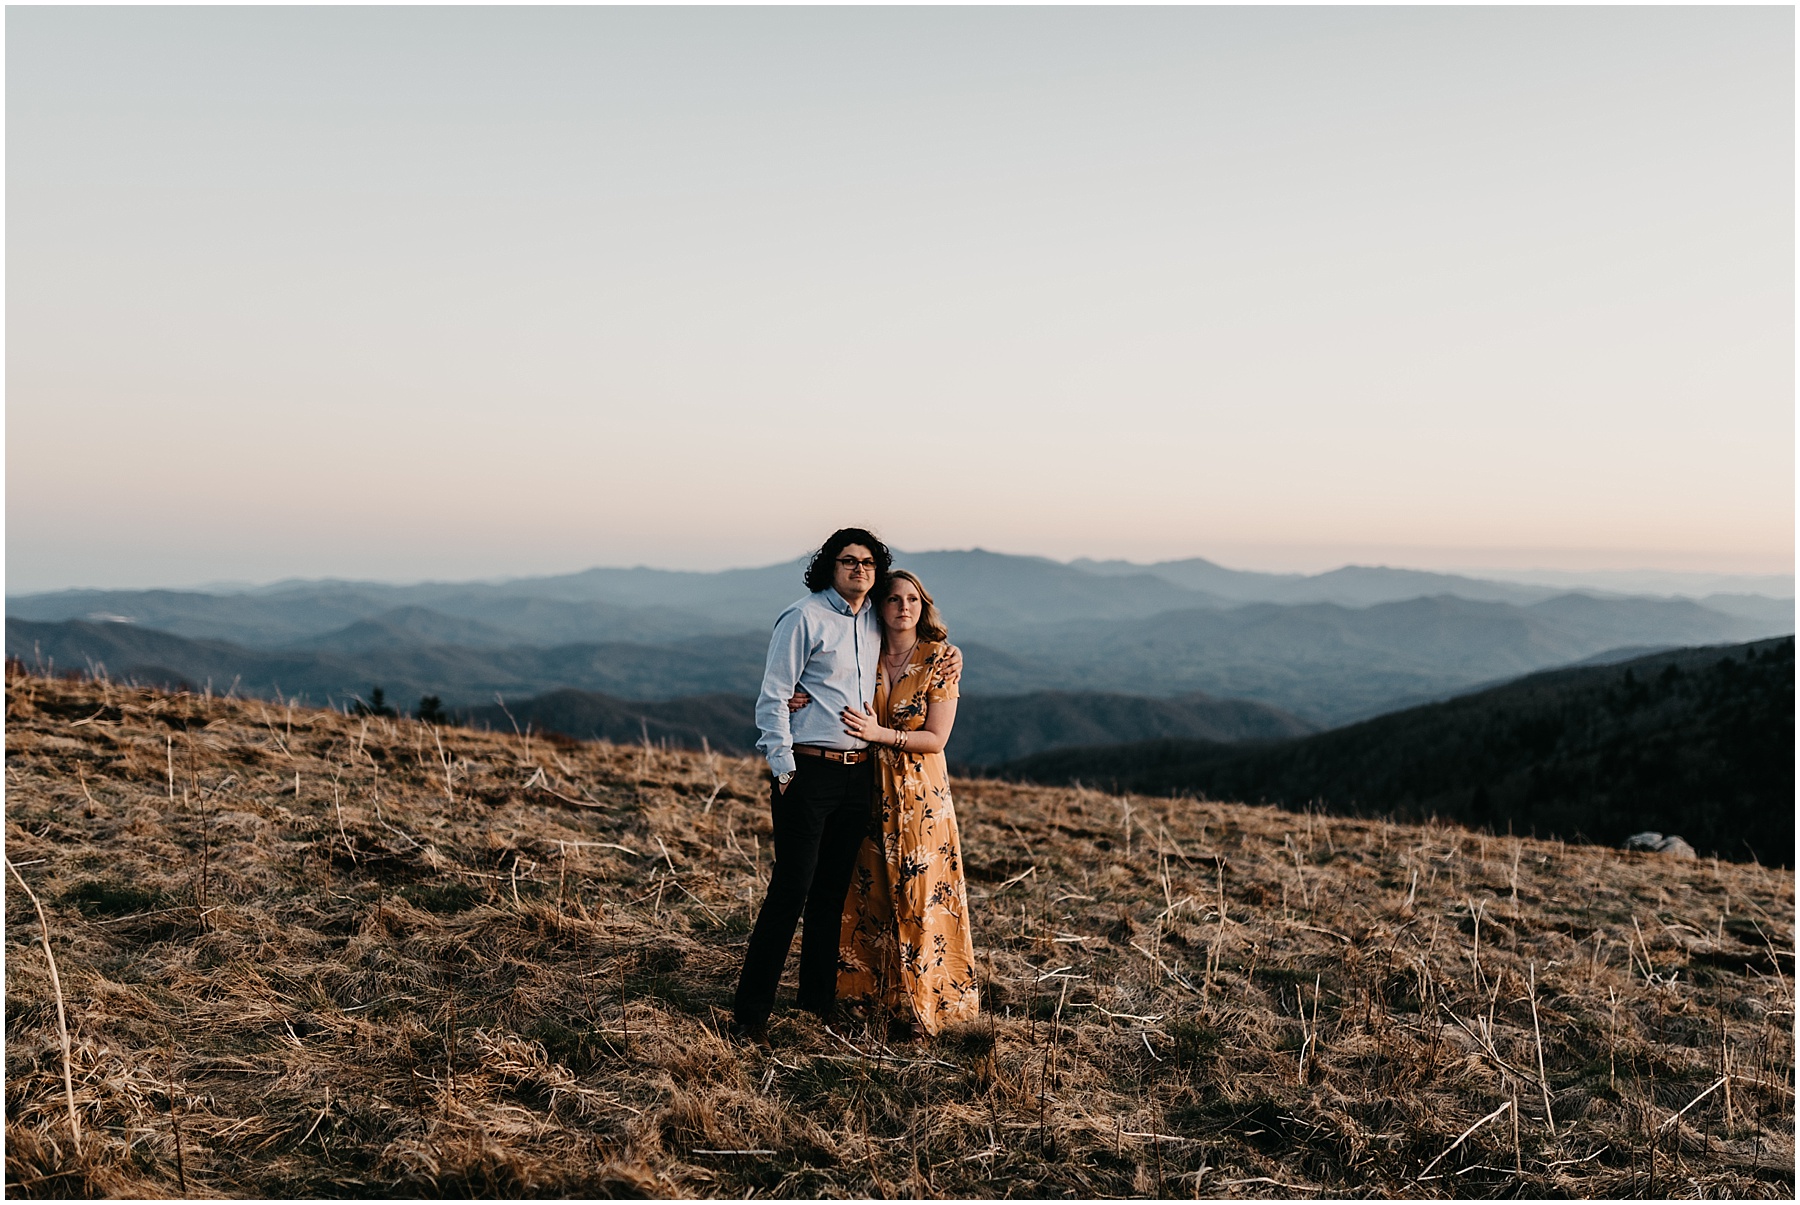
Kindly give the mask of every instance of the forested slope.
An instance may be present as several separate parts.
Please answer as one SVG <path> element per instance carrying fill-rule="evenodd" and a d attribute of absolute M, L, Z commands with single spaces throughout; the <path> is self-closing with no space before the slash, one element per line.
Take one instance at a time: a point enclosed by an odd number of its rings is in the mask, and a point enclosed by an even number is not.
<path fill-rule="evenodd" d="M 1159 795 L 1179 792 L 1410 818 L 1436 816 L 1476 826 L 1614 843 L 1633 831 L 1679 832 L 1704 853 L 1788 865 L 1794 844 L 1794 645 L 1792 637 L 1732 647 L 1678 650 L 1614 665 L 1540 673 L 1478 694 L 1407 710 L 1302 739 L 1250 748 L 1207 742 L 1170 740 L 1051 752 L 1008 763 L 1001 775 L 1045 783 L 1076 781 Z"/>

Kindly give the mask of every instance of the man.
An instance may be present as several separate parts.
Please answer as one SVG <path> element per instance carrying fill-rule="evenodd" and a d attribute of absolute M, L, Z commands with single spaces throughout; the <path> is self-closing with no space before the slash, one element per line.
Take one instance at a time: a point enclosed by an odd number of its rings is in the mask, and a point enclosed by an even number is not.
<path fill-rule="evenodd" d="M 832 534 L 812 557 L 804 578 L 810 594 L 787 608 L 775 623 L 756 711 L 762 749 L 770 767 L 775 861 L 767 891 L 748 944 L 735 999 L 737 1033 L 766 1047 L 766 1027 L 796 925 L 805 913 L 797 1003 L 829 1024 L 835 1004 L 840 920 L 858 850 L 865 833 L 874 790 L 873 749 L 847 732 L 839 716 L 847 707 L 872 710 L 882 631 L 873 597 L 892 565 L 890 549 L 865 528 L 844 528 Z M 814 703 L 791 715 L 788 704 L 799 686 Z M 960 671 L 960 653 L 952 652 L 951 674 Z"/>

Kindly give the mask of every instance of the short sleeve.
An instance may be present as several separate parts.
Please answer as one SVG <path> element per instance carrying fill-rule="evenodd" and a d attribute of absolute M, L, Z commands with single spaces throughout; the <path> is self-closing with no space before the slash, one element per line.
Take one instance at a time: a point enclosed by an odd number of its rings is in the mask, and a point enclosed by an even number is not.
<path fill-rule="evenodd" d="M 934 702 L 959 699 L 959 692 L 957 684 L 948 680 L 948 650 L 950 646 L 946 642 L 933 652 L 930 673 L 926 693 L 927 701 Z"/>

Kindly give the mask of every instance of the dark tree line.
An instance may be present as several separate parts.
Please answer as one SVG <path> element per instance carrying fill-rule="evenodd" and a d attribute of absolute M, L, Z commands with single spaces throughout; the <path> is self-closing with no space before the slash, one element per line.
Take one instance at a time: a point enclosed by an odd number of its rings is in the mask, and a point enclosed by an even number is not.
<path fill-rule="evenodd" d="M 397 717 L 399 713 L 396 708 L 386 703 L 384 688 L 373 687 L 368 700 L 356 699 L 351 707 L 352 714 L 359 716 Z M 421 721 L 438 724 L 448 723 L 451 717 L 442 707 L 440 697 L 433 695 L 423 695 L 414 716 Z"/>

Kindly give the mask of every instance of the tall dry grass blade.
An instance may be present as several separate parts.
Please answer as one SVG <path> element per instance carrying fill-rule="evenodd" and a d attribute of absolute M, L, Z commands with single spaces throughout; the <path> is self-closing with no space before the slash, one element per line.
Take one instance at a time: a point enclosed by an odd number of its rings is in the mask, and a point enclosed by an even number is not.
<path fill-rule="evenodd" d="M 1634 913 L 1632 917 L 1632 921 L 1638 945 L 1641 949 L 1644 973 L 1647 984 L 1653 981 L 1654 975 L 1649 953 L 1638 919 Z M 1628 939 L 1628 952 L 1631 947 Z"/>
<path fill-rule="evenodd" d="M 1721 1052 L 1720 1067 L 1721 1076 L 1724 1080 L 1724 1105 L 1726 1117 L 1726 1130 L 1728 1135 L 1734 1127 L 1734 1112 L 1730 1081 L 1732 1077 L 1730 1052 L 1727 1042 L 1727 1034 L 1723 1017 L 1720 1017 L 1720 1048 Z"/>
<path fill-rule="evenodd" d="M 32 903 L 40 922 L 42 943 L 51 976 L 55 998 L 67 1108 L 73 1144 L 78 1157 L 82 1156 L 82 1141 L 72 1084 L 72 1055 L 63 994 L 58 967 L 50 942 L 47 918 L 35 893 L 8 856 L 5 863 Z"/>
<path fill-rule="evenodd" d="M 1517 1086 L 1515 1081 L 1512 1096 L 1510 1102 L 1512 1109 L 1512 1133 L 1515 1156 L 1515 1173 L 1523 1175 L 1521 1138 L 1520 1134 L 1519 1113 L 1517 1101 Z"/>
<path fill-rule="evenodd" d="M 1721 1076 L 1700 1093 L 1681 1109 L 1673 1114 L 1658 1126 L 1659 1132 L 1671 1126 L 1690 1110 L 1713 1093 L 1727 1084 L 1729 1076 Z"/>
<path fill-rule="evenodd" d="M 177 1108 L 173 1093 L 173 1086 L 171 1083 L 169 1106 L 170 1125 L 175 1149 L 178 1186 L 183 1197 L 187 1197 L 188 1191 L 185 1176 L 185 1162 L 182 1139 L 177 1116 Z"/>
<path fill-rule="evenodd" d="M 354 848 L 348 839 L 345 827 L 341 805 L 341 793 L 339 783 L 334 780 L 333 785 L 333 804 L 340 838 L 353 865 L 358 864 L 358 858 Z"/>
<path fill-rule="evenodd" d="M 1772 961 L 1772 966 L 1778 985 L 1782 992 L 1784 1000 L 1791 1010 L 1794 1003 L 1794 993 L 1789 989 L 1788 982 L 1781 970 L 1779 958 L 1773 944 L 1758 924 L 1752 922 L 1754 929 L 1767 948 Z"/>
<path fill-rule="evenodd" d="M 1530 978 L 1529 989 L 1535 1041 L 1539 1083 L 1542 1092 L 1547 1127 L 1554 1136 L 1556 1128 L 1551 1106 L 1551 1095 L 1548 1085 L 1538 1011 L 1535 993 L 1535 959 L 1530 963 L 1529 972 Z"/>
<path fill-rule="evenodd" d="M 1152 963 L 1156 968 L 1161 970 L 1172 980 L 1179 983 L 1190 991 L 1199 992 L 1181 973 L 1171 968 L 1156 955 L 1136 942 L 1132 942 L 1130 946 Z"/>
<path fill-rule="evenodd" d="M 1471 916 L 1473 931 L 1471 953 L 1471 959 L 1477 987 L 1483 994 L 1487 994 L 1487 983 L 1481 967 L 1480 958 L 1481 916 L 1483 906 L 1476 904 L 1472 897 L 1467 897 L 1467 905 Z"/>
<path fill-rule="evenodd" d="M 1317 1037 L 1319 1030 L 1319 1011 L 1321 1000 L 1321 988 L 1322 974 L 1315 976 L 1315 999 L 1311 1026 L 1314 1037 L 1315 1057 L 1318 1046 Z"/>
<path fill-rule="evenodd" d="M 525 736 L 516 719 L 507 707 L 500 692 L 495 692 L 494 696 L 496 704 L 500 708 L 514 728 L 515 734 L 520 736 L 523 741 Z M 528 756 L 528 743 L 526 747 Z"/>
<path fill-rule="evenodd" d="M 1495 1119 L 1512 1107 L 1511 1100 L 1502 1103 L 1499 1107 L 1470 1126 L 1444 1151 L 1430 1162 L 1414 1180 L 1423 1180 L 1437 1164 L 1450 1154 L 1482 1126 Z"/>
<path fill-rule="evenodd" d="M 452 767 L 450 759 L 444 749 L 439 730 L 433 725 L 432 733 L 437 749 L 439 759 L 443 772 L 444 788 L 447 802 L 453 807 L 455 802 L 452 781 Z"/>
<path fill-rule="evenodd" d="M 1218 932 L 1208 958 L 1207 974 L 1203 992 L 1203 998 L 1209 997 L 1211 985 L 1221 963 L 1227 920 L 1227 903 L 1224 884 L 1225 861 L 1222 855 L 1216 859 L 1218 879 L 1219 911 Z"/>
<path fill-rule="evenodd" d="M 1608 993 L 1610 1004 L 1609 1045 L 1609 1089 L 1616 1094 L 1617 1090 L 1617 1014 L 1618 1002 L 1615 989 L 1609 986 Z"/>

